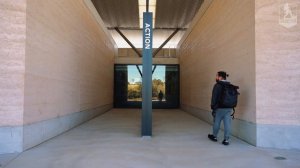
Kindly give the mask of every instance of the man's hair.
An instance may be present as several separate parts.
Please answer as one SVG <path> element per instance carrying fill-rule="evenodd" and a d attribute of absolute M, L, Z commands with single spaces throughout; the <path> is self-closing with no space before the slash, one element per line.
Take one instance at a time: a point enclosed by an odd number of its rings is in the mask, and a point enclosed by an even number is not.
<path fill-rule="evenodd" d="M 220 71 L 216 74 L 218 74 L 218 76 L 222 77 L 225 81 L 226 79 L 229 75 L 230 74 L 228 74 L 224 71 Z"/>

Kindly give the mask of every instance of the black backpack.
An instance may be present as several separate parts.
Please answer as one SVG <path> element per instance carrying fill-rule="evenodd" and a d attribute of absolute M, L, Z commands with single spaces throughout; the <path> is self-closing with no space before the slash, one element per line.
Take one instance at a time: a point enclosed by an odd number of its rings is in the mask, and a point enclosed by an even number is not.
<path fill-rule="evenodd" d="M 231 84 L 221 83 L 220 83 L 222 86 L 223 87 L 221 96 L 219 104 L 219 107 L 224 108 L 233 108 L 233 111 L 232 118 L 234 118 L 235 109 L 234 109 L 237 105 L 238 101 L 238 97 L 240 93 L 238 91 L 239 87 Z"/>

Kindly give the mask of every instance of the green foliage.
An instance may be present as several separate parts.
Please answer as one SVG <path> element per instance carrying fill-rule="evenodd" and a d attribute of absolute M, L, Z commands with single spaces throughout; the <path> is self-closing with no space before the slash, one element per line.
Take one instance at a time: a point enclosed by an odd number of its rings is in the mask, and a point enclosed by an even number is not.
<path fill-rule="evenodd" d="M 165 93 L 165 83 L 159 79 L 153 79 L 152 82 L 152 97 L 158 97 L 159 92 L 162 91 L 164 95 Z"/>
<path fill-rule="evenodd" d="M 141 82 L 137 82 L 133 84 L 128 83 L 128 99 L 137 99 L 142 97 L 142 84 Z M 160 91 L 162 91 L 164 95 L 165 93 L 165 84 L 162 80 L 158 79 L 153 79 L 152 82 L 152 97 L 157 98 Z"/>
<path fill-rule="evenodd" d="M 128 99 L 132 99 L 141 98 L 142 83 L 140 82 L 138 82 L 134 84 L 129 84 L 128 87 Z"/>

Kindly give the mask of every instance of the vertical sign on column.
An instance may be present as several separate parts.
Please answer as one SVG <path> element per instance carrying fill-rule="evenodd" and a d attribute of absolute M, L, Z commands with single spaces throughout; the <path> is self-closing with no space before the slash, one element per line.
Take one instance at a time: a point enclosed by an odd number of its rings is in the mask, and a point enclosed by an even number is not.
<path fill-rule="evenodd" d="M 143 15 L 143 60 L 142 58 L 143 63 L 143 67 L 142 86 L 142 136 L 152 136 L 152 40 L 153 36 L 152 21 L 152 13 L 146 12 L 144 12 Z"/>

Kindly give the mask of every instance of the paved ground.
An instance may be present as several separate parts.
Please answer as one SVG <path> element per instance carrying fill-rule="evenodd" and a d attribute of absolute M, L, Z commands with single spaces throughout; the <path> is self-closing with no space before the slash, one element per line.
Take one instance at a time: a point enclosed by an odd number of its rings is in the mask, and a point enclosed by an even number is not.
<path fill-rule="evenodd" d="M 115 109 L 66 133 L 40 145 L 17 156 L 13 155 L 6 155 L 7 158 L 17 157 L 8 163 L 1 162 L 7 164 L 6 168 L 215 168 L 265 168 L 269 167 L 274 168 L 300 168 L 300 150 L 277 150 L 257 148 L 233 137 L 230 146 L 224 146 L 219 142 L 212 142 L 207 139 L 207 134 L 211 131 L 211 126 L 194 117 L 179 110 L 155 110 L 153 114 L 153 137 L 150 139 L 142 139 L 140 136 L 140 114 L 138 109 Z M 274 160 L 278 156 L 286 157 L 286 160 Z M 221 140 L 222 134 L 219 135 Z"/>

